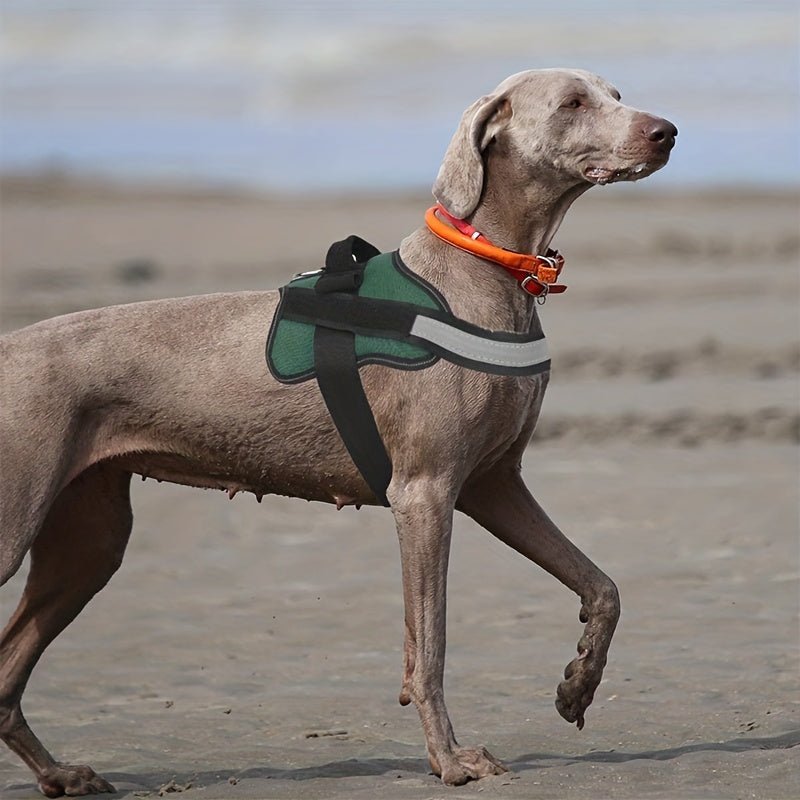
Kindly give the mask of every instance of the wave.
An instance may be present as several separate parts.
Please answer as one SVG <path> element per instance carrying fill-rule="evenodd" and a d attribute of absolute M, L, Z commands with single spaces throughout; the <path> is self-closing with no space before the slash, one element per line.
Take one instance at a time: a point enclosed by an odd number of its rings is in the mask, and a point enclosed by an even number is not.
<path fill-rule="evenodd" d="M 676 2 L 657 12 L 620 0 L 598 6 L 592 3 L 570 3 L 566 10 L 533 8 L 526 2 L 495 2 L 490 13 L 485 4 L 441 2 L 432 8 L 428 3 L 289 3 L 263 2 L 131 4 L 99 1 L 63 5 L 4 2 L 0 64 L 5 70 L 51 64 L 117 69 L 154 67 L 178 71 L 215 68 L 238 70 L 270 69 L 283 78 L 314 72 L 328 74 L 329 70 L 348 72 L 352 67 L 396 61 L 423 66 L 418 59 L 430 64 L 464 56 L 479 61 L 525 56 L 550 60 L 577 56 L 619 58 L 644 55 L 653 60 L 654 47 L 661 48 L 659 56 L 673 60 L 684 54 L 701 53 L 707 57 L 749 49 L 796 48 L 797 7 L 792 3 L 728 3 L 715 13 L 692 11 L 692 4 Z"/>
<path fill-rule="evenodd" d="M 584 0 L 546 7 L 517 0 L 442 2 L 282 2 L 239 0 L 223 3 L 164 0 L 158 4 L 99 0 L 68 3 L 4 0 L 0 16 L 0 103 L 4 115 L 0 168 L 31 167 L 55 161 L 70 168 L 159 173 L 177 163 L 177 169 L 286 185 L 279 163 L 254 174 L 251 159 L 260 150 L 299 150 L 310 163 L 305 185 L 325 183 L 406 185 L 427 178 L 435 162 L 414 166 L 422 142 L 433 142 L 437 158 L 464 106 L 508 75 L 523 69 L 550 66 L 580 66 L 604 75 L 619 85 L 628 103 L 669 116 L 685 132 L 666 180 L 723 180 L 735 164 L 737 181 L 786 182 L 797 180 L 797 6 L 792 2 L 726 2 L 711 12 L 685 0 L 658 9 L 630 0 L 610 0 L 602 5 Z M 740 134 L 719 144 L 719 129 Z M 353 179 L 338 162 L 355 163 Z M 387 149 L 397 158 L 385 168 Z"/>

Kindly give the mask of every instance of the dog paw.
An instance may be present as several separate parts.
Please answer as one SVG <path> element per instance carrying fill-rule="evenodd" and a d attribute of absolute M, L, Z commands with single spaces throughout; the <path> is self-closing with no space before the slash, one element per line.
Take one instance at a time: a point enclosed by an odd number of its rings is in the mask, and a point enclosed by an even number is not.
<path fill-rule="evenodd" d="M 589 649 L 581 649 L 577 658 L 568 664 L 564 672 L 564 679 L 557 688 L 557 697 L 555 704 L 559 713 L 566 721 L 577 724 L 578 730 L 582 730 L 585 723 L 584 715 L 587 709 L 592 702 L 597 688 L 601 680 L 605 661 L 601 661 L 593 656 Z"/>
<path fill-rule="evenodd" d="M 483 747 L 471 748 L 457 747 L 445 758 L 440 758 L 441 770 L 435 770 L 440 776 L 443 783 L 447 785 L 462 785 L 471 780 L 477 780 L 486 776 L 503 774 L 509 770 L 500 761 L 496 759 Z"/>
<path fill-rule="evenodd" d="M 38 786 L 43 795 L 50 798 L 64 796 L 78 796 L 108 792 L 113 794 L 116 790 L 110 783 L 96 773 L 90 767 L 83 765 L 73 765 L 58 764 L 46 770 L 38 776 Z"/>

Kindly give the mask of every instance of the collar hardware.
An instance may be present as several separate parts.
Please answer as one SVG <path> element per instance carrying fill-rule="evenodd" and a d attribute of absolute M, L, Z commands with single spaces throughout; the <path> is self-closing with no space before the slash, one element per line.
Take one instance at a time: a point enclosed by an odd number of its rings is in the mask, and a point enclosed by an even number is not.
<path fill-rule="evenodd" d="M 524 291 L 535 296 L 537 304 L 544 305 L 550 290 L 550 286 L 531 273 L 521 280 L 520 286 Z M 529 283 L 535 283 L 534 289 L 528 289 Z"/>
<path fill-rule="evenodd" d="M 563 256 L 550 248 L 545 256 L 519 253 L 496 246 L 469 223 L 450 214 L 440 203 L 428 209 L 425 216 L 426 224 L 433 234 L 444 241 L 458 248 L 503 267 L 515 277 L 523 291 L 535 297 L 541 305 L 550 293 L 563 293 L 568 287 L 557 282 L 565 262 Z"/>

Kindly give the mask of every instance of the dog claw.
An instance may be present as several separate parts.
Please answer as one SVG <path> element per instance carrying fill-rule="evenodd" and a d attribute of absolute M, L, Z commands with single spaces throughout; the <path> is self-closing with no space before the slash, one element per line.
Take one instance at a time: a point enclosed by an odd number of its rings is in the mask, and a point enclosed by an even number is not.
<path fill-rule="evenodd" d="M 555 703 L 558 712 L 568 723 L 576 723 L 578 730 L 582 730 L 585 724 L 585 711 L 591 704 L 602 674 L 602 667 L 598 670 L 597 665 L 588 660 L 589 650 L 582 650 L 577 658 L 568 664 L 564 671 L 564 679 L 557 688 L 557 697 Z"/>
<path fill-rule="evenodd" d="M 585 726 L 585 711 L 591 704 L 601 679 L 605 660 L 597 658 L 589 641 L 585 635 L 578 644 L 578 656 L 566 666 L 564 672 L 564 679 L 557 687 L 556 707 L 560 715 L 570 723 L 575 723 L 579 731 Z"/>
<path fill-rule="evenodd" d="M 435 774 L 439 774 L 443 783 L 447 785 L 462 785 L 471 780 L 476 780 L 491 775 L 498 775 L 508 772 L 508 768 L 493 756 L 483 747 L 472 748 L 456 747 L 447 758 L 442 758 L 437 761 L 431 760 L 431 764 L 434 769 Z M 440 762 L 443 766 L 439 769 Z"/>
<path fill-rule="evenodd" d="M 90 767 L 83 765 L 77 766 L 58 764 L 39 775 L 38 786 L 43 795 L 50 798 L 64 796 L 81 796 L 90 794 L 113 793 L 117 790 L 106 780 L 94 772 Z"/>

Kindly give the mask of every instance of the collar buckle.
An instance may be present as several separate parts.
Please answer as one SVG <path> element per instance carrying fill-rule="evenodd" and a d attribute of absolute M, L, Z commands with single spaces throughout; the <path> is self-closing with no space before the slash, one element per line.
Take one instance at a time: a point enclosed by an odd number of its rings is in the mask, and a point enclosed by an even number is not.
<path fill-rule="evenodd" d="M 536 256 L 538 262 L 537 271 L 537 275 L 544 283 L 549 284 L 555 283 L 559 276 L 563 265 L 563 259 L 557 255 Z"/>
<path fill-rule="evenodd" d="M 527 293 L 532 295 L 536 298 L 536 302 L 541 306 L 545 303 L 551 287 L 542 279 L 530 272 L 520 283 L 521 288 Z M 535 288 L 529 288 L 530 283 L 535 284 Z"/>

